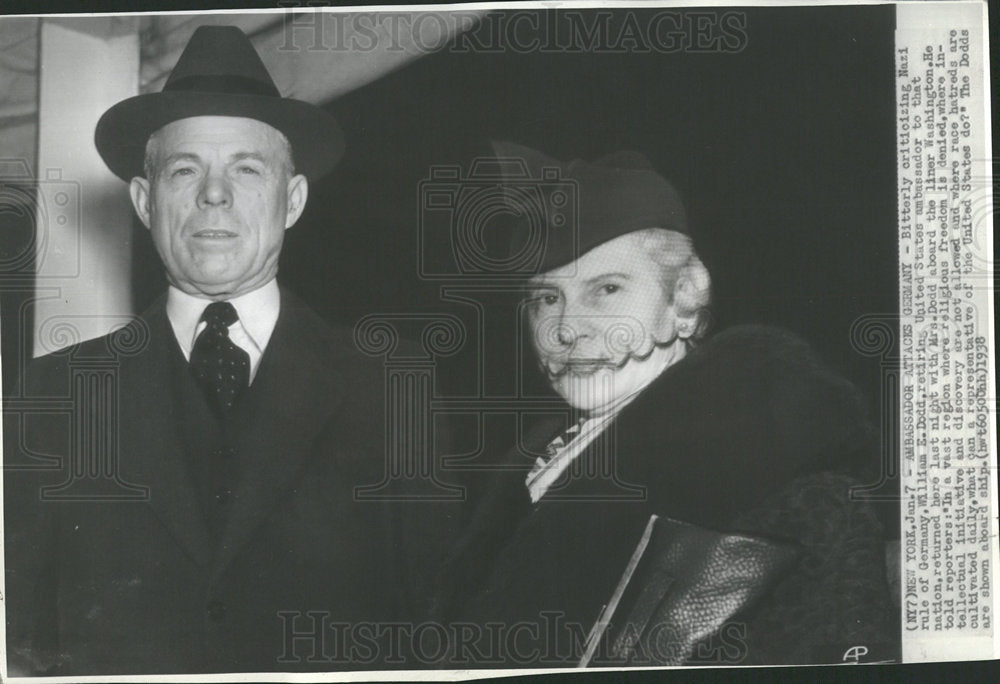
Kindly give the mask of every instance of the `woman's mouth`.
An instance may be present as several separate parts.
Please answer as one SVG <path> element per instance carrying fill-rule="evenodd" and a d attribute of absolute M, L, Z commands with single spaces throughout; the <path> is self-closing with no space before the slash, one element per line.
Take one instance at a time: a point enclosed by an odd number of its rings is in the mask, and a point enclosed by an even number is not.
<path fill-rule="evenodd" d="M 610 359 L 602 358 L 589 358 L 571 359 L 563 361 L 545 361 L 545 367 L 549 376 L 555 378 L 571 373 L 578 376 L 590 376 L 603 369 L 616 370 L 622 366 L 628 359 L 627 355 L 621 363 L 616 363 Z"/>

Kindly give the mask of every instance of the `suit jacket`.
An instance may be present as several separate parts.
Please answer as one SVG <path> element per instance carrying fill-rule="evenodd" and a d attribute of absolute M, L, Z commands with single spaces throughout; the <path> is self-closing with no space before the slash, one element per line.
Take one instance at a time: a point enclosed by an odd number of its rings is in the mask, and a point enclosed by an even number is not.
<path fill-rule="evenodd" d="M 348 331 L 333 329 L 284 290 L 280 314 L 251 391 L 258 392 L 258 409 L 236 442 L 244 476 L 232 492 L 225 524 L 215 532 L 208 526 L 188 459 L 182 408 L 172 405 L 171 373 L 186 366 L 167 319 L 164 298 L 124 330 L 36 360 L 25 375 L 21 413 L 9 410 L 5 427 L 5 522 L 8 642 L 14 663 L 55 674 L 359 669 L 400 666 L 405 659 L 377 629 L 386 622 L 411 619 L 420 612 L 421 569 L 447 542 L 452 510 L 448 505 L 356 501 L 355 486 L 379 484 L 385 477 L 384 363 L 358 353 Z M 339 633 L 367 625 L 369 630 L 338 641 Z M 116 452 L 114 468 L 92 457 Z M 110 414 L 118 419 L 111 431 L 101 428 Z M 74 463 L 86 464 L 71 477 Z"/>
<path fill-rule="evenodd" d="M 852 645 L 869 645 L 873 652 L 895 654 L 893 624 L 885 575 L 881 527 L 870 506 L 849 500 L 849 487 L 868 477 L 865 466 L 878 460 L 875 437 L 855 388 L 817 363 L 805 344 L 787 332 L 761 327 L 741 327 L 719 333 L 666 371 L 619 413 L 606 431 L 591 443 L 538 503 L 531 504 L 523 479 L 535 458 L 567 422 L 545 423 L 511 451 L 442 575 L 437 614 L 456 623 L 503 624 L 511 632 L 455 653 L 456 665 L 475 666 L 483 654 L 508 666 L 573 665 L 579 658 L 584 638 L 617 584 L 651 513 L 718 531 L 746 533 L 793 545 L 802 551 L 797 565 L 753 612 L 743 614 L 696 654 L 701 661 L 729 663 L 780 663 L 836 661 Z"/>

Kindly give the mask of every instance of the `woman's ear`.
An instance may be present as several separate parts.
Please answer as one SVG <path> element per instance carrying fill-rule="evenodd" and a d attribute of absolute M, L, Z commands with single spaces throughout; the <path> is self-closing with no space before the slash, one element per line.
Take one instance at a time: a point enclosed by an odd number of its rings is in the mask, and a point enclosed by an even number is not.
<path fill-rule="evenodd" d="M 678 337 L 686 341 L 699 338 L 704 332 L 709 323 L 707 316 L 707 307 L 710 300 L 710 278 L 707 271 L 700 261 L 693 257 L 691 263 L 684 267 L 676 280 L 672 300 L 672 305 L 674 309 L 675 325 Z"/>
<path fill-rule="evenodd" d="M 675 315 L 675 325 L 677 337 L 682 340 L 687 341 L 698 331 L 698 311 L 683 316 L 679 315 Z"/>

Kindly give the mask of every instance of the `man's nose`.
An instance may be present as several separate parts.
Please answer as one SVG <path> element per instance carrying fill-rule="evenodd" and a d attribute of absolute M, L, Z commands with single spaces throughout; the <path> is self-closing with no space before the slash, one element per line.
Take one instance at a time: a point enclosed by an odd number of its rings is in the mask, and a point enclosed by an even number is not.
<path fill-rule="evenodd" d="M 232 199 L 231 187 L 227 178 L 221 173 L 209 173 L 205 175 L 201 186 L 198 198 L 199 206 L 203 208 L 214 207 L 227 207 L 231 205 Z"/>

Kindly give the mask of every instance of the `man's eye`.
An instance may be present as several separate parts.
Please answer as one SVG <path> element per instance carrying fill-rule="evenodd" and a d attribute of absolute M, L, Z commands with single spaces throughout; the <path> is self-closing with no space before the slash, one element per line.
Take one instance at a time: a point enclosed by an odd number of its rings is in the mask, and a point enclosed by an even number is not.
<path fill-rule="evenodd" d="M 237 170 L 239 174 L 250 175 L 260 175 L 259 170 L 253 167 L 249 166 L 240 166 Z"/>
<path fill-rule="evenodd" d="M 193 168 L 189 167 L 179 167 L 172 171 L 171 174 L 172 177 L 187 176 L 192 175 L 196 172 Z"/>
<path fill-rule="evenodd" d="M 607 283 L 600 286 L 599 292 L 603 295 L 612 294 L 619 292 L 621 288 L 619 285 L 612 283 Z"/>

